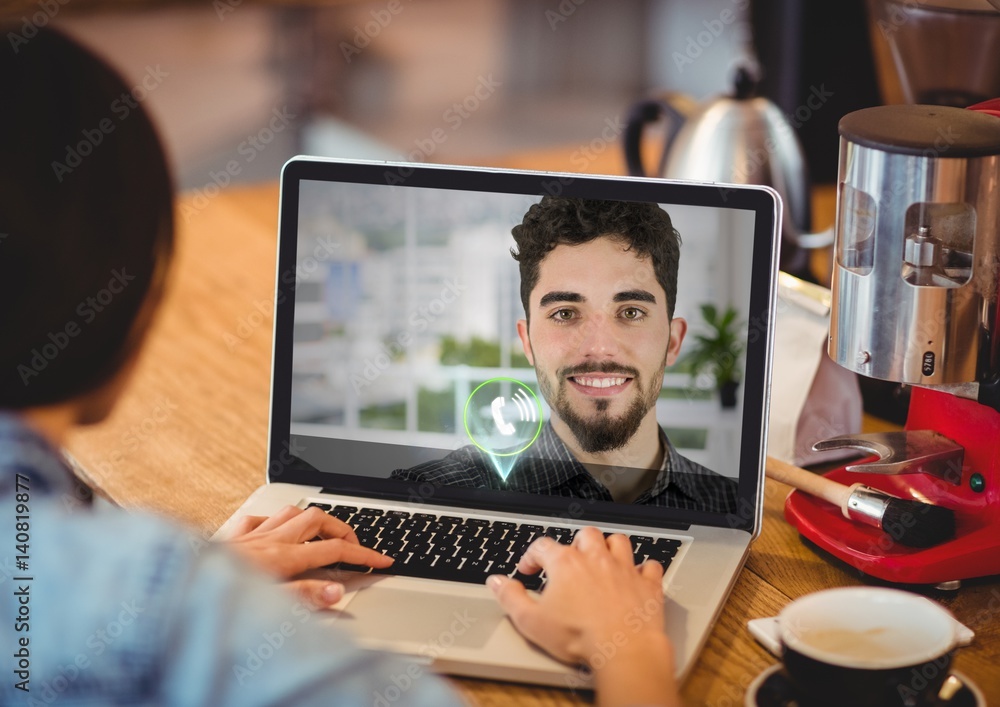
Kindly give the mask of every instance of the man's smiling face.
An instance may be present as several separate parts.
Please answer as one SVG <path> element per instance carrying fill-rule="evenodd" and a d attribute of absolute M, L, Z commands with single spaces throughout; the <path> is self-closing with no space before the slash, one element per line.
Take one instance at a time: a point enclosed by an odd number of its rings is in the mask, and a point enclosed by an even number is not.
<path fill-rule="evenodd" d="M 585 452 L 603 452 L 621 448 L 628 443 L 648 415 L 655 419 L 655 403 L 662 385 L 664 368 L 676 362 L 687 324 L 680 318 L 669 319 L 665 292 L 655 277 L 651 259 L 638 257 L 623 241 L 605 235 L 579 245 L 557 245 L 540 263 L 538 281 L 530 296 L 530 323 L 521 319 L 517 328 L 527 357 L 535 368 L 541 390 L 554 414 L 567 425 Z"/>

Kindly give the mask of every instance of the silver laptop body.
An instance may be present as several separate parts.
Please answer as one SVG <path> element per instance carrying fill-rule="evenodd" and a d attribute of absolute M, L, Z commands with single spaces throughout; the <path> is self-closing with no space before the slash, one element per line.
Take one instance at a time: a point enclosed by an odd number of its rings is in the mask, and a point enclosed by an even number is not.
<path fill-rule="evenodd" d="M 675 647 L 677 676 L 685 678 L 721 610 L 761 526 L 766 428 L 781 208 L 778 194 L 767 188 L 640 179 L 296 157 L 282 171 L 267 479 L 216 534 L 224 538 L 240 516 L 272 514 L 287 505 L 346 509 L 375 509 L 382 517 L 472 519 L 519 526 L 574 529 L 591 525 L 654 542 L 680 541 L 665 574 L 666 628 Z M 517 380 L 527 401 L 538 382 L 521 354 L 514 323 L 523 316 L 511 231 L 529 206 L 547 194 L 594 199 L 655 202 L 669 213 L 682 239 L 676 313 L 689 321 L 688 341 L 705 329 L 700 304 L 735 308 L 746 345 L 736 407 L 723 410 L 710 382 L 667 369 L 656 418 L 680 454 L 733 481 L 738 496 L 724 512 L 624 503 L 395 479 L 394 471 L 436 460 L 472 443 L 485 450 L 500 474 L 510 466 L 482 435 L 490 410 L 473 390 L 485 381 Z M 590 687 L 588 671 L 553 660 L 518 635 L 483 584 L 332 569 L 316 571 L 346 583 L 349 592 L 325 618 L 352 632 L 363 645 L 409 655 L 434 670 L 451 674 L 575 688 Z M 506 410 L 493 409 L 498 427 L 514 413 L 531 418 L 535 409 L 510 396 Z M 539 394 L 540 427 L 549 412 Z"/>

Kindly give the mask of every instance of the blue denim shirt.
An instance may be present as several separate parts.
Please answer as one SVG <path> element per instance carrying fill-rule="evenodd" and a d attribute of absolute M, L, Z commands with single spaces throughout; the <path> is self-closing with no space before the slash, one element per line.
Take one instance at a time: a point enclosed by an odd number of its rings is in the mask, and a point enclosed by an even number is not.
<path fill-rule="evenodd" d="M 445 683 L 422 666 L 359 648 L 346 635 L 323 623 L 322 613 L 315 613 L 226 551 L 153 518 L 90 505 L 88 490 L 78 485 L 59 453 L 15 415 L 0 412 L 0 705 L 241 705 L 459 705 Z"/>

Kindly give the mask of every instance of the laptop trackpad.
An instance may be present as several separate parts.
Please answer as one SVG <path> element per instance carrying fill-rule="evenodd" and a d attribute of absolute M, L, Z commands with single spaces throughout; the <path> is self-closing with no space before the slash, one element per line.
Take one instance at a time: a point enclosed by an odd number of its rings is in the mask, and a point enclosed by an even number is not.
<path fill-rule="evenodd" d="M 342 612 L 337 621 L 349 621 L 350 630 L 360 637 L 381 642 L 405 641 L 446 647 L 452 645 L 468 648 L 483 647 L 505 616 L 494 600 L 370 586 L 359 591 Z"/>

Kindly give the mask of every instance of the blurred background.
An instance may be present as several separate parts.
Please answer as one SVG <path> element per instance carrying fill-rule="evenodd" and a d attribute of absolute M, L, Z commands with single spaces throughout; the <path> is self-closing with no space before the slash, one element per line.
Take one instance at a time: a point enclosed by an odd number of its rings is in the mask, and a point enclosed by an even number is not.
<path fill-rule="evenodd" d="M 158 123 L 188 208 L 196 211 L 221 189 L 247 183 L 275 183 L 283 162 L 297 154 L 623 174 L 630 172 L 623 148 L 630 126 L 642 126 L 630 170 L 670 177 L 773 185 L 785 200 L 781 269 L 807 280 L 829 285 L 838 157 L 838 120 L 852 110 L 884 103 L 920 102 L 965 106 L 1000 93 L 995 51 L 1000 44 L 1000 0 L 844 0 L 834 3 L 799 0 L 317 0 L 0 0 L 0 17 L 10 23 L 5 39 L 16 49 L 28 42 L 40 26 L 54 25 L 83 41 L 117 67 L 135 89 L 109 108 L 110 117 L 125 118 L 129 102 L 142 101 Z M 901 423 L 906 411 L 905 386 L 865 381 L 865 409 Z"/>
<path fill-rule="evenodd" d="M 863 0 L 819 4 L 796 0 L 615 0 L 408 0 L 285 2 L 242 0 L 155 1 L 137 0 L 13 0 L 0 9 L 28 42 L 32 27 L 52 23 L 97 49 L 140 88 L 137 92 L 156 117 L 169 148 L 180 188 L 190 190 L 227 181 L 237 183 L 276 179 L 281 164 L 294 153 L 350 157 L 406 157 L 423 161 L 471 164 L 494 163 L 498 156 L 577 146 L 556 168 L 579 172 L 601 151 L 620 151 L 620 134 L 632 103 L 664 91 L 680 92 L 699 102 L 731 91 L 734 67 L 756 53 L 761 73 L 760 89 L 791 119 L 818 90 L 829 97 L 794 128 L 805 148 L 810 174 L 818 182 L 835 180 L 838 119 L 851 109 L 880 102 Z"/>

